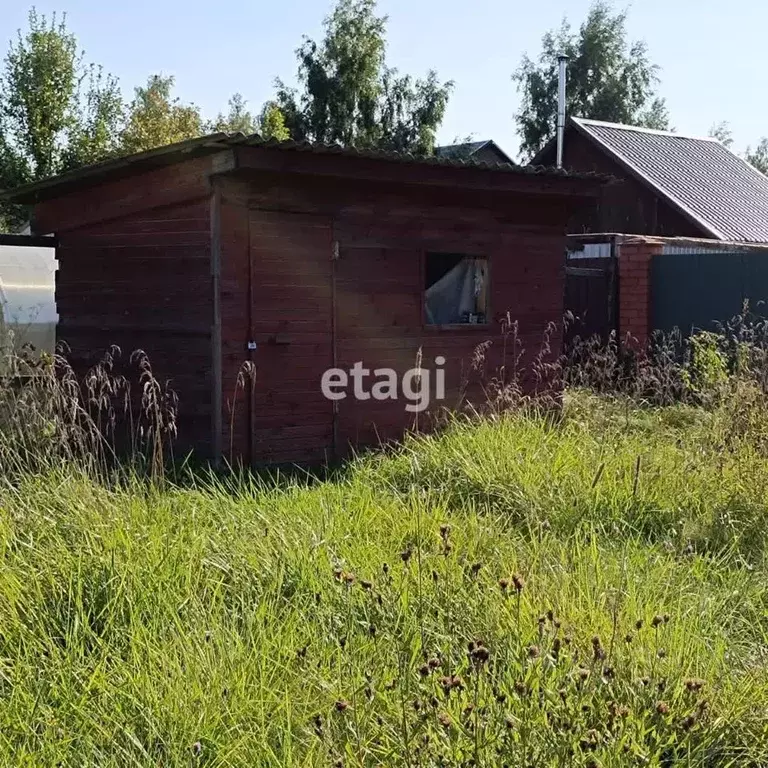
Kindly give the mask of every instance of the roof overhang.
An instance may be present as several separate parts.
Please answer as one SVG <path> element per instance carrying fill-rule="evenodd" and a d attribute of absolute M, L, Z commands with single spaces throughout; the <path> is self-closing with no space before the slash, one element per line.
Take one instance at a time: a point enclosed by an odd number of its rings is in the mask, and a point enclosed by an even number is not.
<path fill-rule="evenodd" d="M 191 158 L 212 155 L 211 175 L 248 170 L 261 170 L 329 177 L 385 181 L 422 185 L 555 195 L 569 197 L 598 197 L 600 187 L 610 178 L 594 174 L 569 173 L 560 170 L 425 157 L 381 151 L 290 141 L 281 142 L 237 134 L 217 133 L 125 157 L 113 159 L 0 193 L 0 199 L 29 205 L 65 195 L 76 189 L 178 163 Z"/>
<path fill-rule="evenodd" d="M 108 160 L 73 170 L 53 177 L 0 192 L 0 200 L 23 204 L 32 204 L 61 195 L 73 189 L 108 179 L 119 178 L 152 169 L 175 164 L 190 158 L 212 154 L 226 149 L 227 134 L 219 133 L 185 141 L 136 154 Z"/>
<path fill-rule="evenodd" d="M 331 150 L 301 150 L 285 151 L 281 145 L 269 147 L 244 144 L 233 148 L 229 167 L 222 167 L 221 172 L 266 172 L 359 181 L 403 184 L 420 187 L 435 187 L 507 193 L 597 198 L 606 179 L 593 174 L 582 175 L 561 173 L 555 174 L 532 170 L 527 172 L 513 166 L 492 167 L 469 163 L 458 165 L 424 161 L 410 162 L 379 158 L 372 154 Z"/>

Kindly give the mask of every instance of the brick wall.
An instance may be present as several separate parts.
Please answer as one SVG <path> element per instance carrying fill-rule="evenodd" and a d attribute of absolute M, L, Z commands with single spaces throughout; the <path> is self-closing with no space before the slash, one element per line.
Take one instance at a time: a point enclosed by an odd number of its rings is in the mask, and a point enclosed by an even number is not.
<path fill-rule="evenodd" d="M 617 245 L 617 250 L 619 269 L 619 335 L 625 342 L 641 349 L 645 347 L 651 333 L 651 265 L 653 257 L 663 252 L 663 244 L 657 240 L 639 237 L 626 239 Z"/>

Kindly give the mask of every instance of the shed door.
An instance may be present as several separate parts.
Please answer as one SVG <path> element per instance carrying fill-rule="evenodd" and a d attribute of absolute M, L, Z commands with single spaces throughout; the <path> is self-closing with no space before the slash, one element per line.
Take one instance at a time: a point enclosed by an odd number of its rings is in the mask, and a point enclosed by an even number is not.
<path fill-rule="evenodd" d="M 342 242 L 335 265 L 335 327 L 337 367 L 348 373 L 357 362 L 372 372 L 382 368 L 394 368 L 401 382 L 403 373 L 415 366 L 414 350 L 420 346 L 422 333 L 422 260 L 420 251 L 404 249 L 345 247 Z M 351 378 L 346 399 L 337 401 L 336 442 L 339 453 L 345 453 L 351 445 L 373 445 L 399 437 L 413 423 L 413 414 L 406 413 L 403 399 L 379 401 L 372 398 L 361 400 L 355 397 Z M 375 377 L 371 375 L 364 380 L 363 392 L 370 393 Z"/>
<path fill-rule="evenodd" d="M 269 212 L 254 209 L 250 214 L 249 229 L 252 271 L 251 327 L 250 336 L 259 343 L 254 358 L 257 368 L 254 390 L 254 403 L 250 426 L 255 460 L 274 462 L 321 461 L 331 456 L 333 429 L 333 405 L 323 396 L 320 384 L 323 373 L 331 366 L 332 270 L 333 243 L 331 221 L 327 216 Z"/>

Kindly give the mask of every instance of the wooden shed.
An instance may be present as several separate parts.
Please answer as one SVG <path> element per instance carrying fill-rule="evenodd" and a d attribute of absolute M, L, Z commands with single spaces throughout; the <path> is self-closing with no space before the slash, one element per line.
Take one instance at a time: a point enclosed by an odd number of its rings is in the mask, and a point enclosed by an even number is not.
<path fill-rule="evenodd" d="M 426 371 L 444 357 L 445 399 L 434 404 L 451 405 L 477 344 L 498 339 L 505 312 L 518 321 L 521 340 L 529 350 L 538 349 L 546 324 L 562 320 L 566 221 L 600 194 L 601 179 L 594 175 L 394 154 L 218 134 L 86 168 L 13 191 L 9 197 L 33 207 L 33 234 L 56 234 L 58 334 L 81 364 L 92 362 L 110 345 L 147 351 L 159 379 L 170 379 L 179 397 L 179 443 L 211 457 L 255 463 L 318 461 L 344 454 L 349 447 L 400 436 L 415 420 L 404 399 L 376 398 L 350 392 L 344 399 L 329 400 L 320 387 L 328 369 L 351 371 L 357 362 L 371 371 L 388 367 L 402 375 L 415 366 L 418 354 Z M 255 368 L 254 386 L 238 387 L 238 375 L 249 360 Z M 501 344 L 494 345 L 489 363 L 500 362 Z M 560 332 L 551 340 L 557 353 Z"/>

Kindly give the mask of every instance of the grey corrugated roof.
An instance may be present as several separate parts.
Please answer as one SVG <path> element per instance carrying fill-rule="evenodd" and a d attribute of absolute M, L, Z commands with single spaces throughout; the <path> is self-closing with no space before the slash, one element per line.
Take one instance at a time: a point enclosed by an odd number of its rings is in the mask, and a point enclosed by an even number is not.
<path fill-rule="evenodd" d="M 38 193 L 80 182 L 86 179 L 94 179 L 129 169 L 174 163 L 189 157 L 215 153 L 236 146 L 253 146 L 286 151 L 325 154 L 374 159 L 407 164 L 464 169 L 483 169 L 506 173 L 552 177 L 564 177 L 597 181 L 605 181 L 609 178 L 595 173 L 581 173 L 546 167 L 522 166 L 507 163 L 480 161 L 469 158 L 431 156 L 425 157 L 412 154 L 372 149 L 366 149 L 329 144 L 265 139 L 258 135 L 215 133 L 136 154 L 104 161 L 10 190 L 0 191 L 0 200 L 12 200 L 26 202 Z"/>
<path fill-rule="evenodd" d="M 484 148 L 491 147 L 500 156 L 504 157 L 509 164 L 517 165 L 493 140 L 483 140 L 485 141 L 469 142 L 435 147 L 435 156 L 447 159 L 464 159 L 472 160 L 477 153 Z"/>
<path fill-rule="evenodd" d="M 584 134 L 591 138 L 619 161 L 633 174 L 651 186 L 715 239 L 747 242 L 768 242 L 768 178 L 714 139 L 685 136 L 666 131 L 659 131 L 572 117 L 572 123 Z"/>
<path fill-rule="evenodd" d="M 443 158 L 465 158 L 469 157 L 490 142 L 486 141 L 468 142 L 450 145 L 439 146 L 435 148 L 435 156 Z"/>
<path fill-rule="evenodd" d="M 547 175 L 554 173 L 560 175 L 584 177 L 584 173 L 576 173 L 550 168 L 523 167 L 513 163 L 480 161 L 471 157 L 455 155 L 441 155 L 436 150 L 434 155 L 428 156 L 417 155 L 409 152 L 401 152 L 371 148 L 344 147 L 338 144 L 331 144 L 303 141 L 288 140 L 284 141 L 266 140 L 257 134 L 246 136 L 238 134 L 228 136 L 229 142 L 243 144 L 250 146 L 260 146 L 317 153 L 370 158 L 402 163 L 433 165 L 457 168 L 480 168 L 526 174 Z M 493 142 L 478 142 L 481 147 Z M 594 178 L 600 174 L 585 174 Z"/>

